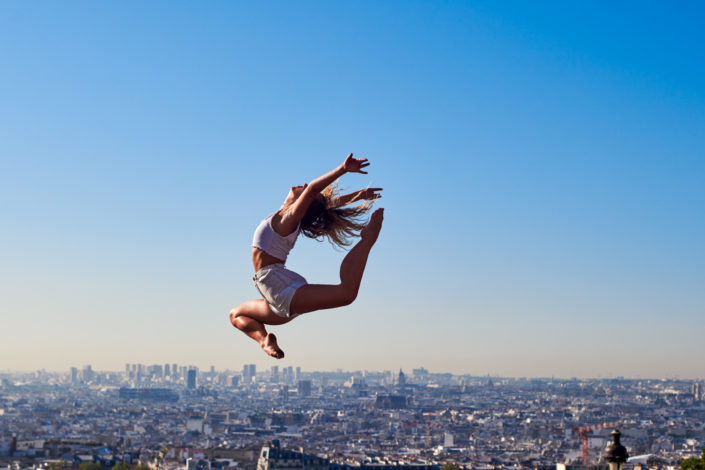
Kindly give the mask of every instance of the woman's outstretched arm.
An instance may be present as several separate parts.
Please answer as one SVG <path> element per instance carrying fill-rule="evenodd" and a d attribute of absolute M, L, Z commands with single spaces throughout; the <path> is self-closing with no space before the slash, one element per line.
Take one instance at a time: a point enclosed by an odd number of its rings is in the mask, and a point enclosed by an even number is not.
<path fill-rule="evenodd" d="M 367 188 L 362 190 L 356 191 L 352 193 L 340 196 L 333 201 L 333 205 L 336 207 L 341 207 L 352 203 L 357 201 L 364 200 L 368 200 L 372 201 L 380 198 L 382 194 L 379 194 L 379 191 L 382 191 L 382 188 Z"/>

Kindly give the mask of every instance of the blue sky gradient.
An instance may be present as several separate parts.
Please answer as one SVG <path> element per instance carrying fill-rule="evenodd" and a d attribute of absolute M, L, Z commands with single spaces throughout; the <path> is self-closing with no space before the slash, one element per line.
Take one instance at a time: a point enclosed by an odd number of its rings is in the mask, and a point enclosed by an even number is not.
<path fill-rule="evenodd" d="M 370 175 L 347 175 L 340 183 L 347 188 L 384 186 L 385 227 L 370 259 L 359 299 L 350 307 L 307 315 L 275 330 L 288 357 L 277 365 L 298 365 L 305 369 L 393 369 L 423 366 L 436 371 L 524 376 L 705 377 L 705 169 L 705 8 L 702 3 L 610 2 L 583 4 L 560 2 L 112 2 L 32 3 L 13 1 L 0 3 L 0 200 L 0 310 L 3 320 L 0 369 L 62 369 L 91 362 L 96 369 L 121 368 L 127 362 L 192 364 L 237 369 L 247 362 L 266 367 L 276 364 L 227 323 L 228 309 L 258 295 L 251 281 L 250 241 L 257 222 L 277 208 L 291 185 L 304 183 L 338 165 L 349 151 L 371 160 Z M 287 264 L 313 282 L 335 283 L 343 253 L 324 243 L 300 239 Z"/>

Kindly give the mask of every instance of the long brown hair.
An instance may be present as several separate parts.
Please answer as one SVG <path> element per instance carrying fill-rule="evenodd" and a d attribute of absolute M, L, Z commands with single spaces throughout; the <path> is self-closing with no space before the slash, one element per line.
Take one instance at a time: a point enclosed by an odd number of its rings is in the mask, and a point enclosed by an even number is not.
<path fill-rule="evenodd" d="M 351 238 L 358 235 L 365 224 L 361 219 L 371 207 L 371 203 L 364 201 L 356 206 L 346 207 L 337 207 L 335 203 L 341 191 L 336 182 L 327 187 L 313 200 L 301 221 L 301 232 L 307 237 L 321 241 L 323 238 L 327 238 L 330 243 L 341 248 L 348 246 L 352 243 Z M 348 204 L 356 201 L 352 200 Z"/>

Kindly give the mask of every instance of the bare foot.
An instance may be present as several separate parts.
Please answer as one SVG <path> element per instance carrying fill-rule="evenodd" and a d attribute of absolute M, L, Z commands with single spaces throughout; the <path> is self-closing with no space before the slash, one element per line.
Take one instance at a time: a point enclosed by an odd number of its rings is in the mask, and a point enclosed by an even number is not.
<path fill-rule="evenodd" d="M 275 358 L 280 359 L 284 357 L 284 353 L 278 346 L 276 336 L 269 332 L 261 344 L 261 346 L 265 353 Z"/>
<path fill-rule="evenodd" d="M 372 214 L 369 223 L 361 230 L 360 235 L 362 239 L 375 243 L 381 230 L 383 218 L 384 210 L 383 208 L 377 208 Z"/>

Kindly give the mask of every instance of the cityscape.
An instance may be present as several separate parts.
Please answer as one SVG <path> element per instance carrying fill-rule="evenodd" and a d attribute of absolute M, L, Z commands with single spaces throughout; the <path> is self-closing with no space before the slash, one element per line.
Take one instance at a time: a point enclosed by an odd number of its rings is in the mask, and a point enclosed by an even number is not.
<path fill-rule="evenodd" d="M 141 465 L 156 469 L 216 469 L 271 470 L 278 468 L 357 468 L 436 469 L 448 464 L 467 469 L 518 469 L 605 468 L 604 453 L 616 428 L 629 455 L 628 466 L 647 469 L 676 468 L 683 459 L 700 456 L 705 440 L 705 408 L 701 381 L 672 379 L 587 379 L 523 378 L 458 375 L 431 372 L 422 367 L 407 371 L 304 371 L 299 367 L 272 367 L 264 371 L 249 363 L 237 371 L 172 364 L 154 365 L 126 364 L 123 371 L 97 371 L 88 365 L 62 373 L 39 371 L 31 373 L 7 372 L 0 374 L 0 468 L 108 468 L 117 465 Z"/>

